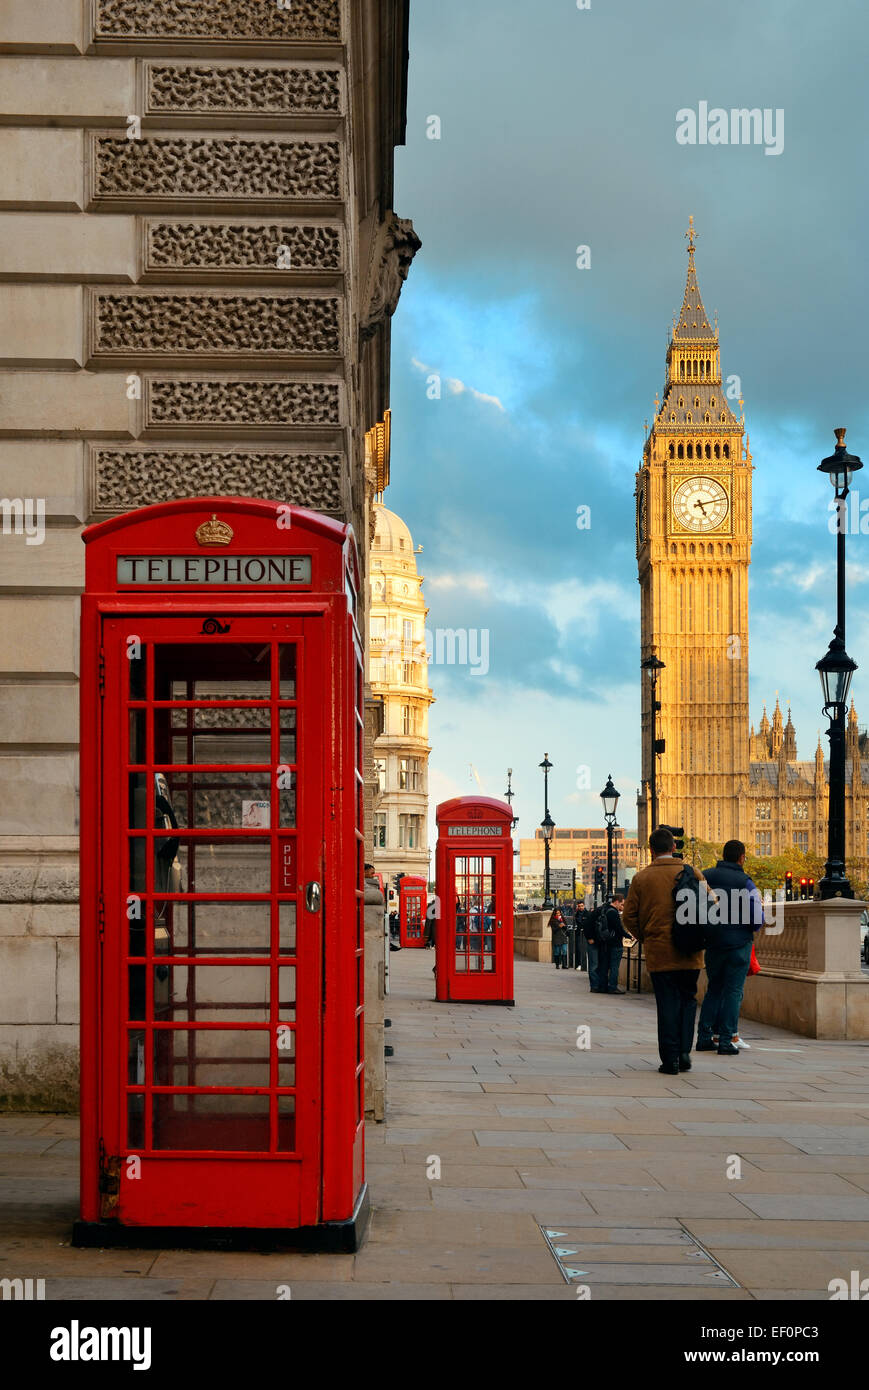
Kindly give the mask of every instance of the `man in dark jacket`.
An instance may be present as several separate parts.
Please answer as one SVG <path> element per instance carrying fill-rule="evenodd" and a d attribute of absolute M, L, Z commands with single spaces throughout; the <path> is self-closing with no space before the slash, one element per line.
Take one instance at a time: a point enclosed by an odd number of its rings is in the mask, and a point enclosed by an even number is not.
<path fill-rule="evenodd" d="M 717 894 L 718 904 L 710 914 L 710 922 L 706 929 L 705 962 L 709 985 L 701 1009 L 696 1048 L 700 1051 L 717 1050 L 719 1055 L 738 1055 L 739 1049 L 731 1043 L 738 1030 L 738 1019 L 746 976 L 749 968 L 754 933 L 763 925 L 763 910 L 759 890 L 743 868 L 746 851 L 743 842 L 731 840 L 724 845 L 722 858 L 715 867 L 704 871 L 704 878 Z"/>
<path fill-rule="evenodd" d="M 624 896 L 617 892 L 611 901 L 601 906 L 597 914 L 589 914 L 583 929 L 588 943 L 589 974 L 590 992 L 621 994 L 626 992 L 618 988 L 618 972 L 623 953 L 624 932 L 621 914 L 624 904 Z"/>

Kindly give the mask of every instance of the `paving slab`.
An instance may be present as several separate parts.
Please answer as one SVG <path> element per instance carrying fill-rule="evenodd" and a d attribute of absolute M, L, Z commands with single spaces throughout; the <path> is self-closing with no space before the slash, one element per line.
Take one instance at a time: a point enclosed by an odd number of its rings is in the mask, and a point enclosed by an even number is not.
<path fill-rule="evenodd" d="M 373 1213 L 367 1243 L 357 1255 L 190 1251 L 76 1251 L 68 1244 L 76 1203 L 77 1118 L 70 1116 L 0 1115 L 0 1272 L 49 1280 L 48 1297 L 140 1301 L 206 1298 L 219 1301 L 281 1301 L 288 1288 L 292 1300 L 577 1301 L 577 1288 L 566 1282 L 542 1229 L 565 1232 L 579 1252 L 592 1299 L 739 1302 L 778 1296 L 792 1300 L 826 1298 L 829 1280 L 869 1264 L 869 1049 L 858 1044 L 815 1042 L 762 1024 L 745 1028 L 752 1049 L 734 1060 L 700 1054 L 691 1071 L 674 1078 L 657 1073 L 654 1001 L 644 995 L 597 999 L 583 978 L 517 959 L 515 1010 L 439 1004 L 433 1001 L 430 957 L 408 951 L 392 962 L 387 1120 L 368 1127 L 366 1152 Z M 580 1054 L 572 1045 L 578 1020 L 592 1028 L 592 1050 Z M 733 1153 L 742 1157 L 742 1178 L 727 1179 L 726 1164 Z M 431 1155 L 441 1158 L 441 1178 L 429 1180 L 426 1170 Z"/>

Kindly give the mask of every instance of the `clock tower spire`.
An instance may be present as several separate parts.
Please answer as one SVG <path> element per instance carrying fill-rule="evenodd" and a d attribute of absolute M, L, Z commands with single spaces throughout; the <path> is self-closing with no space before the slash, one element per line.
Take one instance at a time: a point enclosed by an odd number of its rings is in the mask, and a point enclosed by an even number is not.
<path fill-rule="evenodd" d="M 637 552 L 641 602 L 642 659 L 654 652 L 665 663 L 656 688 L 661 707 L 657 728 L 665 750 L 657 756 L 658 819 L 662 824 L 683 825 L 687 834 L 718 843 L 740 836 L 739 782 L 748 769 L 748 572 L 751 544 L 751 459 L 745 443 L 744 422 L 733 414 L 722 380 L 718 326 L 711 324 L 700 293 L 695 262 L 697 234 L 692 216 L 686 235 L 688 266 L 683 302 L 668 341 L 665 384 L 637 475 Z M 641 848 L 649 836 L 651 690 L 644 685 L 642 697 L 643 783 L 638 806 Z"/>

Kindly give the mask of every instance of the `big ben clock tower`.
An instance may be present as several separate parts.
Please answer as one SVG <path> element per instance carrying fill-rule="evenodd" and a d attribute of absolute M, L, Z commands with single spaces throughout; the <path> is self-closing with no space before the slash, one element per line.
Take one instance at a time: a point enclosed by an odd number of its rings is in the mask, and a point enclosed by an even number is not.
<path fill-rule="evenodd" d="M 666 384 L 636 478 L 638 576 L 641 589 L 642 659 L 654 655 L 665 664 L 657 680 L 657 736 L 665 745 L 656 758 L 657 823 L 684 826 L 686 834 L 719 843 L 740 836 L 738 788 L 748 769 L 748 574 L 751 545 L 751 460 L 743 422 L 733 415 L 722 382 L 718 328 L 711 325 L 702 302 L 695 269 L 695 231 L 691 217 L 688 233 L 688 272 L 683 304 L 668 343 Z M 642 700 L 643 784 L 638 803 L 639 845 L 645 845 L 650 828 L 651 726 L 652 686 L 644 677 Z"/>

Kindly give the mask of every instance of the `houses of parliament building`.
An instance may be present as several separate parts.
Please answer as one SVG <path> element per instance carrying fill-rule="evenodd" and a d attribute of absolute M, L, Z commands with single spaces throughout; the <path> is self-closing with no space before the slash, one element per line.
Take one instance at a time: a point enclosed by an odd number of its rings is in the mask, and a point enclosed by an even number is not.
<path fill-rule="evenodd" d="M 657 681 L 657 737 L 663 741 L 656 768 L 658 823 L 684 826 L 687 835 L 715 843 L 740 838 L 751 852 L 766 857 L 797 850 L 826 853 L 829 764 L 819 739 L 813 761 L 798 761 L 795 730 L 789 712 L 785 723 L 778 699 L 771 720 L 765 709 L 757 729 L 748 722 L 748 577 L 752 540 L 752 460 L 743 414 L 735 416 L 730 401 L 739 394 L 737 378 L 722 378 L 718 325 L 710 323 L 699 290 L 695 262 L 696 237 L 692 218 L 688 229 L 688 269 L 683 303 L 668 340 L 665 384 L 636 477 L 636 541 L 641 603 L 642 658 L 654 655 L 663 663 Z M 861 731 L 852 701 L 847 732 L 847 852 L 865 876 L 869 867 L 869 735 Z M 642 785 L 638 799 L 638 840 L 643 847 L 649 832 L 653 687 L 644 677 L 642 696 Z"/>

